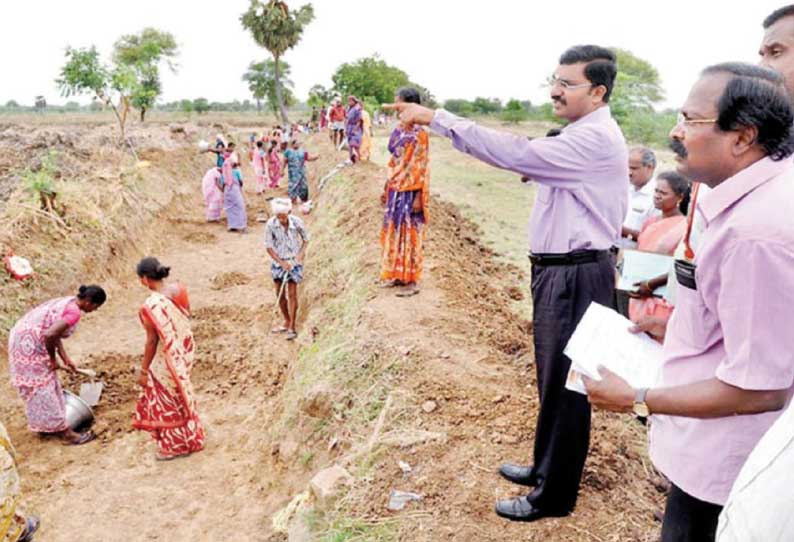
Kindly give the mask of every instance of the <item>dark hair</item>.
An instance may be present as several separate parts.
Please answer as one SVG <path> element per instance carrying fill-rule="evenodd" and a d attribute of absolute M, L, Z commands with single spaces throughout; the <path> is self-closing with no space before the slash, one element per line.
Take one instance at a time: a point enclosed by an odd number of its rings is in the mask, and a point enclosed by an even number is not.
<path fill-rule="evenodd" d="M 778 9 L 774 11 L 764 19 L 762 25 L 764 29 L 767 29 L 781 19 L 788 16 L 794 16 L 794 5 L 788 5 Z"/>
<path fill-rule="evenodd" d="M 83 300 L 87 300 L 94 305 L 98 307 L 102 305 L 106 301 L 107 297 L 103 288 L 97 285 L 80 285 L 76 298 Z"/>
<path fill-rule="evenodd" d="M 259 140 L 256 142 L 256 146 L 259 148 L 262 148 L 264 144 L 263 143 L 261 140 Z"/>
<path fill-rule="evenodd" d="M 400 97 L 404 102 L 409 103 L 421 104 L 421 95 L 419 91 L 415 88 L 411 87 L 401 87 L 395 92 L 396 96 Z"/>
<path fill-rule="evenodd" d="M 662 180 L 666 181 L 675 194 L 682 197 L 679 208 L 683 215 L 687 215 L 688 213 L 691 194 L 691 184 L 689 180 L 675 171 L 666 171 L 657 175 L 657 181 Z"/>
<path fill-rule="evenodd" d="M 608 49 L 597 45 L 576 45 L 567 50 L 559 57 L 559 64 L 566 65 L 581 63 L 586 63 L 584 75 L 595 86 L 603 86 L 607 89 L 602 100 L 607 104 L 613 89 L 617 73 L 617 59 L 615 53 Z"/>
<path fill-rule="evenodd" d="M 726 74 L 732 75 L 717 103 L 718 114 L 717 127 L 723 131 L 730 131 L 745 127 L 755 127 L 757 131 L 756 143 L 762 146 L 769 157 L 776 161 L 786 158 L 794 153 L 794 132 L 791 127 L 794 120 L 794 111 L 784 87 L 784 79 L 779 73 L 770 69 L 754 65 L 736 62 L 712 65 L 704 70 L 701 75 Z"/>
<path fill-rule="evenodd" d="M 562 130 L 559 128 L 553 128 L 549 130 L 548 130 L 544 137 L 556 137 L 562 134 Z"/>
<path fill-rule="evenodd" d="M 229 142 L 227 145 L 227 147 L 232 148 L 230 147 L 234 147 L 236 146 L 234 142 Z"/>
<path fill-rule="evenodd" d="M 640 146 L 641 147 L 635 147 L 631 149 L 631 152 L 637 152 L 641 154 L 641 162 L 642 166 L 650 167 L 655 168 L 657 164 L 656 156 L 654 152 L 649 148 Z"/>
<path fill-rule="evenodd" d="M 139 262 L 136 268 L 137 275 L 142 278 L 145 277 L 154 280 L 161 280 L 168 277 L 170 273 L 170 267 L 163 266 L 155 257 L 146 257 Z"/>

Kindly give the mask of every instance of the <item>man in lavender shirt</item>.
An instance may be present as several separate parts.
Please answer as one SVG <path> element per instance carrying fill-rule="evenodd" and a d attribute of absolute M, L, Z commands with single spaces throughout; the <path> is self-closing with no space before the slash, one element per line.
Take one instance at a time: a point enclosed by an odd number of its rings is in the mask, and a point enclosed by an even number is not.
<path fill-rule="evenodd" d="M 597 45 L 574 46 L 562 54 L 550 83 L 554 114 L 570 122 L 558 136 L 529 140 L 520 136 L 488 129 L 442 110 L 435 111 L 412 104 L 393 104 L 404 123 L 430 125 L 435 132 L 450 139 L 456 148 L 494 166 L 515 172 L 537 182 L 536 202 L 531 215 L 530 236 L 535 357 L 540 404 L 534 449 L 534 466 L 502 465 L 500 474 L 515 483 L 535 488 L 528 496 L 498 501 L 496 511 L 500 516 L 519 521 L 531 521 L 550 516 L 565 516 L 573 510 L 589 445 L 591 411 L 585 396 L 564 389 L 570 361 L 562 351 L 590 302 L 612 305 L 615 280 L 613 260 L 609 251 L 618 241 L 628 205 L 628 152 L 623 135 L 611 115 L 608 103 L 617 72 L 614 53 Z"/>
<path fill-rule="evenodd" d="M 633 390 L 623 379 L 603 369 L 601 381 L 586 380 L 590 401 L 596 407 L 651 416 L 651 460 L 674 485 L 668 497 L 662 531 L 662 542 L 713 542 L 719 513 L 745 460 L 790 399 L 794 383 L 794 335 L 789 327 L 794 301 L 794 166 L 790 157 L 794 151 L 794 113 L 780 74 L 762 67 L 733 63 L 707 67 L 689 94 L 671 136 L 677 143 L 678 171 L 713 188 L 699 200 L 697 207 L 706 224 L 694 263 L 676 262 L 677 304 L 667 328 L 661 382 L 652 389 Z"/>

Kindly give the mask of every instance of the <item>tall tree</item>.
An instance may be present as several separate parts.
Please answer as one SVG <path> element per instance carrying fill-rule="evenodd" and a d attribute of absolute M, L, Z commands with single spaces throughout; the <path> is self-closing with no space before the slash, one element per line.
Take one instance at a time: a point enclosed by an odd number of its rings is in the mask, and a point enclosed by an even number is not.
<path fill-rule="evenodd" d="M 329 89 L 326 89 L 322 84 L 315 84 L 309 91 L 307 105 L 314 107 L 319 107 L 328 103 L 332 100 L 334 92 Z"/>
<path fill-rule="evenodd" d="M 276 101 L 283 122 L 288 123 L 289 121 L 285 104 L 281 79 L 282 75 L 281 64 L 282 58 L 286 51 L 296 46 L 302 37 L 304 29 L 314 18 L 314 11 L 311 4 L 307 4 L 296 10 L 290 10 L 285 2 L 277 0 L 269 0 L 266 4 L 260 0 L 251 0 L 249 8 L 241 17 L 242 26 L 250 31 L 256 43 L 266 49 L 272 54 L 274 62 L 274 89 Z"/>
<path fill-rule="evenodd" d="M 137 154 L 125 131 L 126 114 L 122 116 L 118 108 L 113 102 L 114 93 L 119 95 L 119 104 L 129 104 L 127 92 L 134 77 L 129 70 L 119 69 L 111 70 L 100 61 L 99 54 L 94 45 L 91 48 L 75 49 L 67 47 L 66 52 L 67 63 L 62 67 L 60 77 L 55 81 L 64 97 L 86 94 L 90 94 L 96 99 L 111 108 L 118 121 L 122 139 L 126 141 L 133 155 L 137 159 Z"/>
<path fill-rule="evenodd" d="M 437 105 L 433 96 L 425 87 L 412 82 L 406 72 L 394 66 L 388 64 L 376 54 L 369 57 L 362 58 L 352 63 L 345 63 L 338 67 L 332 77 L 335 90 L 343 94 L 352 94 L 362 99 L 370 98 L 375 102 L 382 104 L 393 101 L 396 90 L 404 86 L 412 86 L 420 92 L 423 104 L 433 107 Z"/>
<path fill-rule="evenodd" d="M 617 57 L 618 73 L 615 86 L 610 101 L 611 110 L 619 122 L 625 120 L 633 111 L 652 111 L 654 104 L 661 102 L 664 98 L 664 91 L 657 69 L 647 61 L 636 56 L 629 51 L 617 48 L 612 48 Z"/>
<path fill-rule="evenodd" d="M 163 60 L 172 72 L 176 72 L 175 58 L 178 54 L 178 47 L 175 39 L 172 34 L 152 28 L 146 28 L 137 34 L 123 35 L 114 45 L 113 60 L 116 66 L 127 70 L 134 75 L 129 91 L 129 99 L 125 106 L 138 109 L 142 123 L 145 119 L 146 112 L 153 107 L 162 89 L 159 67 Z"/>

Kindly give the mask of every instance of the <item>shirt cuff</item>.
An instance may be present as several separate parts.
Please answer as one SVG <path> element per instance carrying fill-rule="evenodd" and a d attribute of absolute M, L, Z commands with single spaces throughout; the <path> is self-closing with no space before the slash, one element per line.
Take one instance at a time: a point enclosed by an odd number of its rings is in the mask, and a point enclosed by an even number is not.
<path fill-rule="evenodd" d="M 437 109 L 435 113 L 430 125 L 430 129 L 442 136 L 448 137 L 449 132 L 453 124 L 460 119 L 460 118 L 442 109 Z"/>

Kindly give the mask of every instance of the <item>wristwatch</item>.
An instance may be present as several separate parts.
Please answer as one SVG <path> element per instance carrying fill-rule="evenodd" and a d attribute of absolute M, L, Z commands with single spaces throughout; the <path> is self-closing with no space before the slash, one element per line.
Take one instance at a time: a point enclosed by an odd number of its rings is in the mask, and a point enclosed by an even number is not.
<path fill-rule="evenodd" d="M 648 406 L 645 400 L 648 392 L 648 388 L 641 388 L 636 391 L 633 406 L 633 412 L 638 416 L 643 418 L 647 417 L 651 414 Z"/>

